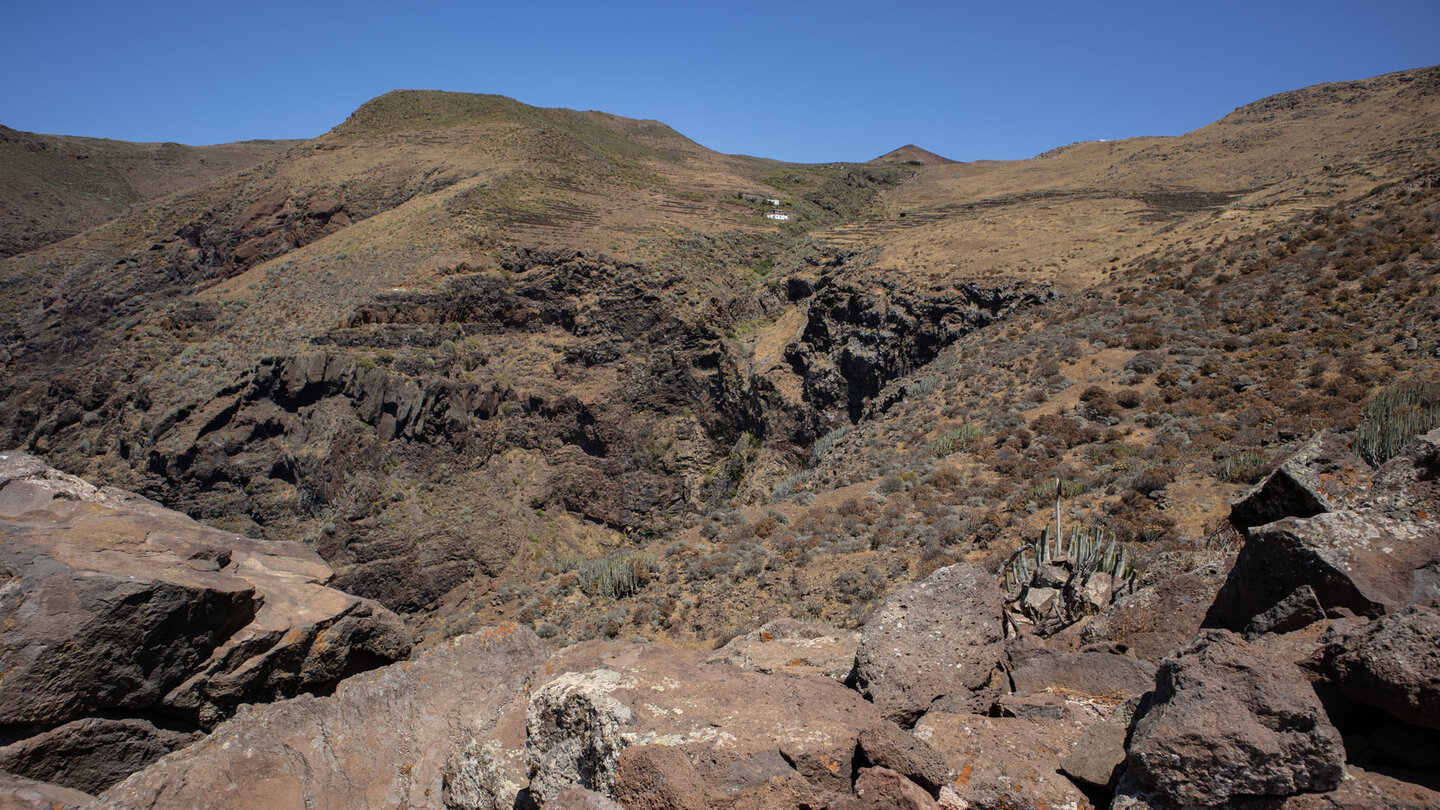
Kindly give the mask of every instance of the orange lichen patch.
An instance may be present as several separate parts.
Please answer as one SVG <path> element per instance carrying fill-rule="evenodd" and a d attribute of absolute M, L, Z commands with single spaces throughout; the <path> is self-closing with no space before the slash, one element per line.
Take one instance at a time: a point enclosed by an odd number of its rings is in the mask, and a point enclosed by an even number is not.
<path fill-rule="evenodd" d="M 968 786 L 973 774 L 973 763 L 967 762 L 962 768 L 956 778 L 954 783 L 954 787 L 961 788 Z"/>
<path fill-rule="evenodd" d="M 517 628 L 517 624 L 512 621 L 486 630 L 478 634 L 481 644 L 484 649 L 488 650 L 491 643 L 501 641 L 508 638 L 514 634 Z"/>
<path fill-rule="evenodd" d="M 789 662 L 788 666 L 801 666 L 805 663 L 799 659 L 794 659 Z"/>
<path fill-rule="evenodd" d="M 773 635 L 767 631 L 763 631 L 760 635 L 760 640 L 763 642 L 769 642 L 773 640 Z"/>
<path fill-rule="evenodd" d="M 838 775 L 840 771 L 840 763 L 837 761 L 832 759 L 826 755 L 821 754 L 821 764 L 833 775 Z"/>

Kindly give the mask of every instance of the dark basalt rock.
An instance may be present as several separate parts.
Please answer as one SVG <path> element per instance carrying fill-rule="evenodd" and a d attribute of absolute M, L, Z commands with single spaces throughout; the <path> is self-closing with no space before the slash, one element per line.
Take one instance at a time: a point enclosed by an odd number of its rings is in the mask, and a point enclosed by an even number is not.
<path fill-rule="evenodd" d="M 962 700 L 986 685 L 1004 653 L 1001 614 L 1004 597 L 994 576 L 978 566 L 963 564 L 939 569 L 926 579 L 903 588 L 890 595 L 863 629 L 855 664 L 857 688 L 889 719 L 904 727 L 910 726 L 938 700 L 952 695 Z"/>
<path fill-rule="evenodd" d="M 172 751 L 190 744 L 203 735 L 198 731 L 158 727 L 150 720 L 130 719 L 85 718 L 52 729 L 0 748 L 0 771 L 27 775 L 48 782 L 96 794 Z"/>
<path fill-rule="evenodd" d="M 1368 494 L 1349 508 L 1318 513 L 1306 518 L 1287 518 L 1251 529 L 1226 582 L 1206 615 L 1205 624 L 1243 631 L 1256 620 L 1255 631 L 1269 624 L 1301 621 L 1283 602 L 1297 600 L 1294 608 L 1303 612 L 1310 595 L 1297 589 L 1306 588 L 1327 614 L 1376 617 L 1412 605 L 1440 604 L 1440 494 L 1435 481 L 1435 471 L 1440 468 L 1440 430 L 1413 440 L 1402 453 L 1375 472 Z"/>
<path fill-rule="evenodd" d="M 1268 476 L 1232 505 L 1230 519 L 1233 525 L 1243 530 L 1267 524 L 1286 517 L 1308 517 L 1321 513 L 1354 507 L 1368 493 L 1372 471 L 1362 458 L 1350 451 L 1343 438 L 1323 430 L 1307 442 Z"/>
<path fill-rule="evenodd" d="M 1350 699 L 1383 710 L 1402 722 L 1440 729 L 1440 616 L 1428 610 L 1414 609 L 1378 618 L 1361 626 L 1336 625 L 1324 639 L 1325 670 L 1331 681 Z"/>
<path fill-rule="evenodd" d="M 1344 751 L 1338 731 L 1332 726 L 1305 676 L 1295 665 L 1224 630 L 1206 630 L 1189 646 L 1167 659 L 1158 672 L 1155 692 L 1138 715 L 1128 749 L 1127 786 L 1122 783 L 1120 793 L 1152 791 L 1173 805 L 1219 805 L 1235 797 L 1278 796 L 1334 790 L 1344 776 Z"/>
<path fill-rule="evenodd" d="M 884 722 L 863 730 L 859 737 L 859 752 L 862 762 L 866 765 L 886 768 L 903 776 L 933 794 L 938 794 L 939 789 L 950 781 L 951 775 L 943 755 L 928 743 L 892 723 Z"/>
<path fill-rule="evenodd" d="M 1012 640 L 1008 645 L 1010 680 L 1016 692 L 1041 692 L 1058 690 L 1090 696 L 1117 697 L 1133 697 L 1144 693 L 1153 687 L 1156 669 L 1154 664 L 1134 657 L 1099 651 L 1070 651 L 1054 650 L 1026 640 Z"/>
<path fill-rule="evenodd" d="M 484 744 L 471 749 L 485 752 L 466 778 L 455 778 L 464 758 L 456 758 L 466 739 L 503 737 L 510 710 L 547 654 L 543 644 L 530 630 L 512 624 L 453 639 L 411 662 L 401 662 L 345 680 L 329 697 L 301 696 L 291 700 L 245 708 L 217 728 L 204 742 L 181 750 L 111 788 L 101 796 L 96 808 L 162 808 L 395 807 L 513 807 L 523 783 L 522 764 Z"/>
<path fill-rule="evenodd" d="M 77 790 L 0 771 L 0 808 L 7 810 L 71 810 L 89 805 L 95 799 L 91 795 Z"/>

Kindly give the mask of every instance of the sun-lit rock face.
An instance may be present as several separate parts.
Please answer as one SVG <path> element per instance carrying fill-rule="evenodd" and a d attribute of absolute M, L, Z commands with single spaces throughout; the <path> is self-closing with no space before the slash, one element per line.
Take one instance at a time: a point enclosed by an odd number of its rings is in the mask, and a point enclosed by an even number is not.
<path fill-rule="evenodd" d="M 7 674 L 0 698 L 0 722 L 13 742 L 0 749 L 4 769 L 89 790 L 97 790 L 227 718 L 242 703 L 267 702 L 303 693 L 327 694 L 348 675 L 407 656 L 411 643 L 399 618 L 377 604 L 327 587 L 333 571 L 312 551 L 298 544 L 261 541 L 212 529 L 132 493 L 93 485 L 53 469 L 29 454 L 10 450 L 0 454 L 0 565 L 6 577 L 0 602 L 0 653 Z"/>

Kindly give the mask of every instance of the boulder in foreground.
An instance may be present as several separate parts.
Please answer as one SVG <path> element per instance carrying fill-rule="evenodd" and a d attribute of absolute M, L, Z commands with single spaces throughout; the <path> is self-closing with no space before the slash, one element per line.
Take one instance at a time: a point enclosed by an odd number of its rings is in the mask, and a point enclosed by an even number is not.
<path fill-rule="evenodd" d="M 451 640 L 412 662 L 402 662 L 346 680 L 331 697 L 306 696 L 242 710 L 203 741 L 161 760 L 103 793 L 96 808 L 266 809 L 291 807 L 343 810 L 363 808 L 442 808 L 448 792 L 443 780 L 457 753 L 469 738 L 493 738 L 509 707 L 521 697 L 529 677 L 548 652 L 530 629 L 511 625 Z M 519 765 L 501 756 L 475 782 L 474 806 L 512 806 L 524 778 Z"/>
<path fill-rule="evenodd" d="M 939 569 L 924 580 L 900 589 L 888 597 L 862 631 L 855 664 L 857 687 L 889 719 L 907 728 L 942 698 L 949 698 L 947 705 L 966 704 L 974 692 L 985 687 L 1004 653 L 1001 619 L 1004 598 L 995 577 L 977 565 L 961 564 Z"/>
<path fill-rule="evenodd" d="M 0 453 L 0 669 L 6 673 L 0 696 L 0 734 L 11 740 L 0 759 L 26 776 L 95 791 L 225 719 L 241 704 L 266 702 L 305 693 L 328 694 L 347 676 L 405 657 L 410 649 L 409 635 L 399 618 L 378 604 L 326 587 L 334 572 L 313 552 L 300 544 L 257 540 L 210 528 L 133 493 L 94 486 L 19 451 Z"/>
<path fill-rule="evenodd" d="M 1224 630 L 1209 630 L 1164 662 L 1157 676 L 1156 690 L 1138 717 L 1128 747 L 1128 768 L 1120 786 L 1120 793 L 1154 794 L 1172 805 L 1218 805 L 1238 797 L 1260 796 L 1281 797 L 1307 792 L 1326 792 L 1338 787 L 1344 775 L 1344 753 L 1339 733 L 1328 719 L 1308 680 L 1295 665 Z"/>

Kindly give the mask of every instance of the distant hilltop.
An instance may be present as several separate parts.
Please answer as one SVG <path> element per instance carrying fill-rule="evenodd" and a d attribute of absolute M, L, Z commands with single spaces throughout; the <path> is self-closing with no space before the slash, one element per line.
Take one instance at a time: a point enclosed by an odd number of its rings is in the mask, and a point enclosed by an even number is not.
<path fill-rule="evenodd" d="M 954 164 L 960 162 L 942 156 L 912 144 L 908 144 L 869 161 L 870 163 L 893 162 L 917 163 L 925 165 L 933 165 Z"/>

